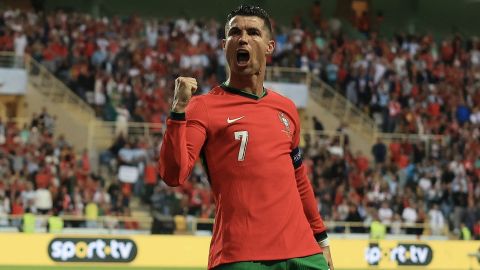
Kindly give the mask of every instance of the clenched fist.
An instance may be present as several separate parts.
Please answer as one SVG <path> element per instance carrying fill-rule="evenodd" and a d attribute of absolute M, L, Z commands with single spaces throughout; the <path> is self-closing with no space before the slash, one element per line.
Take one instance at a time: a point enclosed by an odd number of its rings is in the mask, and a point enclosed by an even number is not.
<path fill-rule="evenodd" d="M 178 77 L 175 81 L 174 99 L 172 106 L 172 111 L 178 113 L 183 113 L 191 98 L 193 93 L 197 90 L 197 82 L 195 78 L 187 77 Z"/>

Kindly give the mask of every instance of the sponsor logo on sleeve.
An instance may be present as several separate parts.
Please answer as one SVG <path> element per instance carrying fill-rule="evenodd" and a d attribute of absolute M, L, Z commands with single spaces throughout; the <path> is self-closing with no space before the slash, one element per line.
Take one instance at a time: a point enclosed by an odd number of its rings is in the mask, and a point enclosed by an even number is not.
<path fill-rule="evenodd" d="M 113 239 L 107 238 L 55 238 L 49 243 L 48 252 L 51 259 L 56 262 L 93 262 L 124 263 L 133 261 L 137 254 L 137 246 L 131 239 L 123 239 L 117 238 Z"/>

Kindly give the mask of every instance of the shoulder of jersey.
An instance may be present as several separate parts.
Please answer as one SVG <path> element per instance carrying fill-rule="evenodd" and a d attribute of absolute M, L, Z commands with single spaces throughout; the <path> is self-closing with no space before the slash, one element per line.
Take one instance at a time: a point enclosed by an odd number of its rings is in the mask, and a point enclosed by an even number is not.
<path fill-rule="evenodd" d="M 215 87 L 210 90 L 207 95 L 223 95 L 225 94 L 225 90 L 220 86 L 222 85 L 219 85 Z"/>
<path fill-rule="evenodd" d="M 204 99 L 202 100 L 208 99 L 208 98 L 213 96 L 224 95 L 225 93 L 225 92 L 220 85 L 218 86 L 217 86 L 212 89 L 207 93 L 199 95 L 194 96 L 193 98 L 198 99 Z"/>
<path fill-rule="evenodd" d="M 284 102 L 289 104 L 291 106 L 296 109 L 296 106 L 292 100 L 287 97 L 286 97 L 271 89 L 268 89 L 267 87 L 268 95 L 269 95 L 276 100 L 280 102 Z"/>
<path fill-rule="evenodd" d="M 270 95 L 275 98 L 278 99 L 285 99 L 289 100 L 289 99 L 283 96 L 274 90 L 269 88 L 266 88 L 267 92 L 268 90 L 268 95 Z"/>

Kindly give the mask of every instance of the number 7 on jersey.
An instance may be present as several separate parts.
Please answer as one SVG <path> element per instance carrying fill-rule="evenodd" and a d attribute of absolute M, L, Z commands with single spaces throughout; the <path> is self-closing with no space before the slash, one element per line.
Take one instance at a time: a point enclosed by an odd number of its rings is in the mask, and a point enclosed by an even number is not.
<path fill-rule="evenodd" d="M 248 131 L 235 131 L 234 134 L 235 140 L 240 140 L 240 147 L 238 155 L 238 161 L 244 161 L 248 142 Z"/>

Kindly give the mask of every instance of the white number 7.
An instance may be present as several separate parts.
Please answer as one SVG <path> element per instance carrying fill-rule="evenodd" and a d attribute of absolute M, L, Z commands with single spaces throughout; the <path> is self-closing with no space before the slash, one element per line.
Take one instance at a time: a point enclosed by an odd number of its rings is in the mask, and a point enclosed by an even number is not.
<path fill-rule="evenodd" d="M 238 155 L 238 161 L 242 161 L 245 159 L 246 149 L 248 141 L 248 131 L 236 131 L 235 133 L 234 131 L 235 140 L 241 140 L 240 147 Z"/>

